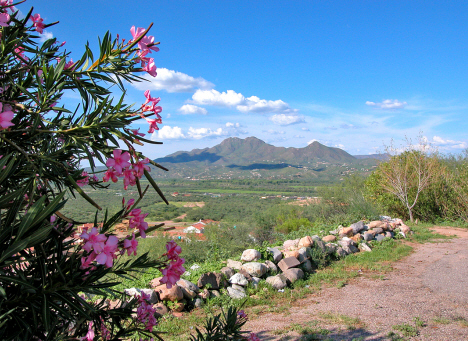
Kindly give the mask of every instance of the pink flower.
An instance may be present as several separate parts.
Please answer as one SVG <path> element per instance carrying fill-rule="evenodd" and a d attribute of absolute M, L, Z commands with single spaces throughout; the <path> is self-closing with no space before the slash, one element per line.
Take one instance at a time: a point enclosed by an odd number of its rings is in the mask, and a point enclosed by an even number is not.
<path fill-rule="evenodd" d="M 135 200 L 134 199 L 130 199 L 127 203 L 126 210 L 130 209 L 130 208 L 135 202 Z M 122 201 L 122 206 L 125 207 L 125 198 L 123 198 Z"/>
<path fill-rule="evenodd" d="M 10 21 L 10 15 L 7 13 L 0 13 L 0 26 L 4 27 L 9 26 L 8 22 Z"/>
<path fill-rule="evenodd" d="M 155 310 L 152 305 L 148 302 L 150 296 L 143 293 L 141 293 L 141 295 L 138 300 L 139 304 L 139 306 L 137 309 L 137 320 L 145 325 L 145 329 L 146 329 L 151 332 L 153 328 L 157 323 L 157 321 L 155 317 Z"/>
<path fill-rule="evenodd" d="M 145 36 L 138 42 L 138 46 L 140 50 L 140 55 L 145 55 L 150 52 L 151 52 L 151 50 L 156 52 L 160 49 L 155 46 L 150 46 L 155 43 L 154 42 L 154 37 L 152 36 Z M 133 27 L 130 29 L 133 39 L 134 40 L 138 39 L 140 36 L 144 34 L 145 30 L 144 28 L 139 28 L 135 30 L 135 26 L 131 26 Z"/>
<path fill-rule="evenodd" d="M 113 167 L 116 171 L 119 176 L 122 175 L 123 169 L 130 167 L 130 163 L 128 162 L 130 159 L 130 154 L 127 152 L 122 153 L 122 150 L 118 149 L 114 149 L 113 152 L 114 158 L 110 158 L 106 161 L 106 165 L 108 168 Z"/>
<path fill-rule="evenodd" d="M 95 336 L 93 328 L 93 322 L 91 321 L 90 320 L 89 325 L 88 331 L 86 335 L 86 336 L 81 338 L 82 341 L 93 341 Z"/>
<path fill-rule="evenodd" d="M 11 121 L 12 120 L 14 116 L 14 112 L 12 110 L 11 106 L 7 104 L 4 104 L 0 102 L 0 128 L 4 128 L 4 129 L 14 125 Z"/>
<path fill-rule="evenodd" d="M 15 50 L 14 50 L 17 55 L 23 59 L 27 61 L 28 60 L 30 59 L 24 55 L 24 48 L 20 46 L 20 47 L 15 48 Z M 20 60 L 20 58 L 17 57 L 15 58 Z"/>
<path fill-rule="evenodd" d="M 156 73 L 157 68 L 154 62 L 154 60 L 153 58 L 149 58 L 147 62 L 142 65 L 143 70 L 148 72 L 152 77 L 156 77 L 157 75 L 157 71 Z"/>
<path fill-rule="evenodd" d="M 113 259 L 117 257 L 115 253 L 117 249 L 118 242 L 118 238 L 115 236 L 109 236 L 103 248 L 102 252 L 98 254 L 96 258 L 96 262 L 103 265 L 105 264 L 107 268 L 108 268 L 112 267 L 113 263 Z"/>
<path fill-rule="evenodd" d="M 145 118 L 146 120 L 149 124 L 149 128 L 148 133 L 153 133 L 155 130 L 159 130 L 159 126 L 158 128 L 157 123 L 162 123 L 161 119 L 151 119 Z"/>
<path fill-rule="evenodd" d="M 116 171 L 112 168 L 109 168 L 105 173 L 105 175 L 103 177 L 103 182 L 108 182 L 110 178 L 115 184 L 118 180 L 117 175 L 118 175 Z"/>
<path fill-rule="evenodd" d="M 149 172 L 151 171 L 150 167 L 145 164 L 148 164 L 150 162 L 148 158 L 146 158 L 143 160 L 138 162 L 133 165 L 133 168 L 135 171 L 136 176 L 140 179 L 144 174 L 144 170 L 148 171 Z"/>
<path fill-rule="evenodd" d="M 4 7 L 2 9 L 6 8 L 5 7 L 13 13 L 16 11 L 15 7 L 12 6 L 13 2 L 13 0 L 0 0 L 0 7 Z"/>
<path fill-rule="evenodd" d="M 167 288 L 170 289 L 179 280 L 181 275 L 185 272 L 185 268 L 182 266 L 185 261 L 183 258 L 178 258 L 175 262 L 173 261 L 169 262 L 167 268 L 163 269 L 162 270 L 163 277 L 160 281 L 160 283 L 165 283 Z"/>
<path fill-rule="evenodd" d="M 35 27 L 36 31 L 42 34 L 45 27 L 45 26 L 43 23 L 43 18 L 41 18 L 40 14 L 35 14 L 34 16 L 30 16 L 30 18 L 33 22 L 33 26 Z"/>
<path fill-rule="evenodd" d="M 133 253 L 136 257 L 137 253 L 138 242 L 135 238 L 135 234 L 133 232 L 132 237 L 132 239 L 125 239 L 124 242 L 124 249 L 128 250 L 127 251 L 128 256 L 129 256 Z"/>
<path fill-rule="evenodd" d="M 252 332 L 247 339 L 247 341 L 260 341 L 259 337 L 254 333 Z"/>
<path fill-rule="evenodd" d="M 86 257 L 82 257 L 81 260 L 81 264 L 80 269 L 84 270 L 90 268 L 92 263 L 95 259 L 97 255 L 94 251 L 92 253 Z"/>
<path fill-rule="evenodd" d="M 133 209 L 129 215 L 131 217 L 129 220 L 129 228 L 134 229 L 134 228 L 138 228 L 141 236 L 142 238 L 146 238 L 146 236 L 145 232 L 148 228 L 148 223 L 145 222 L 144 219 L 148 214 L 141 214 L 141 209 Z"/>
<path fill-rule="evenodd" d="M 64 70 L 68 70 L 69 69 L 74 70 L 75 67 L 74 66 L 75 62 L 74 64 L 73 59 L 69 59 L 71 60 L 64 65 Z"/>
<path fill-rule="evenodd" d="M 100 324 L 101 335 L 104 340 L 110 340 L 111 336 L 111 334 L 106 325 L 105 326 L 105 322 L 101 316 L 100 318 L 101 326 Z"/>
<path fill-rule="evenodd" d="M 180 257 L 178 257 L 182 250 L 181 247 L 174 241 L 172 240 L 166 243 L 167 254 L 166 252 L 165 256 L 166 255 L 168 259 L 172 260 L 176 260 Z"/>
<path fill-rule="evenodd" d="M 145 103 L 143 104 L 145 105 L 150 102 L 152 102 L 156 104 L 160 101 L 160 100 L 159 96 L 158 98 L 152 98 L 150 94 L 150 90 L 146 90 L 144 93 L 144 95 L 146 98 L 147 99 Z"/>
<path fill-rule="evenodd" d="M 93 250 L 97 253 L 101 253 L 104 248 L 104 242 L 106 241 L 107 237 L 103 234 L 99 234 L 97 228 L 93 227 L 89 233 L 87 232 L 83 232 L 80 236 L 81 239 L 85 240 L 86 243 L 84 244 L 83 249 L 89 252 Z"/>
<path fill-rule="evenodd" d="M 78 185 L 78 186 L 82 187 L 88 184 L 89 182 L 89 177 L 87 172 L 85 171 L 83 171 L 80 176 L 85 178 L 76 181 Z"/>
<path fill-rule="evenodd" d="M 124 181 L 123 179 L 124 185 L 124 189 L 127 190 L 128 186 L 128 185 L 132 186 L 136 185 L 136 179 L 134 170 L 132 169 L 126 168 L 128 169 L 125 169 L 123 174 L 124 176 Z"/>

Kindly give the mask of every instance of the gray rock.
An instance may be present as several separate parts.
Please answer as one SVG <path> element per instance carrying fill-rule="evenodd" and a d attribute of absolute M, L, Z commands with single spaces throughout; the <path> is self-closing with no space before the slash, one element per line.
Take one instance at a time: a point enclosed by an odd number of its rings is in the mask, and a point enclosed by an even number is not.
<path fill-rule="evenodd" d="M 299 254 L 297 258 L 301 263 L 310 258 L 309 256 L 311 251 L 311 248 L 309 247 L 303 247 L 298 250 L 298 252 Z"/>
<path fill-rule="evenodd" d="M 349 254 L 341 247 L 337 247 L 336 254 L 337 252 L 337 256 L 342 258 L 343 257 L 347 256 Z"/>
<path fill-rule="evenodd" d="M 375 228 L 372 230 L 376 235 L 384 232 L 382 228 Z"/>
<path fill-rule="evenodd" d="M 252 279 L 252 277 L 248 272 L 241 268 L 238 273 L 242 274 L 250 283 Z"/>
<path fill-rule="evenodd" d="M 251 262 L 243 265 L 241 269 L 246 271 L 247 272 L 252 276 L 258 277 L 262 277 L 267 271 L 267 268 L 265 264 L 256 262 Z"/>
<path fill-rule="evenodd" d="M 290 283 L 294 283 L 295 282 L 299 279 L 301 279 L 304 277 L 304 273 L 301 269 L 297 268 L 291 268 L 282 273 L 287 279 Z"/>
<path fill-rule="evenodd" d="M 193 283 L 185 279 L 181 279 L 176 283 L 179 287 L 188 289 L 197 293 L 199 292 L 199 287 Z"/>
<path fill-rule="evenodd" d="M 273 261 L 276 263 L 278 263 L 282 258 L 282 254 L 280 250 L 276 248 L 272 248 L 268 247 L 267 250 L 267 251 L 271 253 L 273 257 Z"/>
<path fill-rule="evenodd" d="M 239 291 L 245 292 L 245 288 L 243 286 L 235 284 L 232 284 L 232 288 Z"/>
<path fill-rule="evenodd" d="M 168 313 L 169 313 L 169 309 L 162 303 L 158 303 L 158 304 L 153 305 L 153 309 L 155 310 L 155 315 L 158 319 L 159 318 Z"/>
<path fill-rule="evenodd" d="M 358 244 L 360 245 L 358 246 L 361 251 L 369 252 L 373 251 L 372 250 L 369 245 L 368 245 L 365 243 L 360 243 L 362 244 Z"/>
<path fill-rule="evenodd" d="M 224 275 L 220 273 L 209 272 L 207 273 L 202 274 L 197 283 L 199 288 L 203 288 L 207 286 L 208 286 L 212 289 L 216 290 L 226 286 L 225 283 L 224 279 Z"/>
<path fill-rule="evenodd" d="M 283 272 L 290 268 L 296 267 L 300 265 L 300 263 L 297 258 L 293 257 L 288 257 L 286 258 L 281 260 L 278 264 L 279 267 Z"/>
<path fill-rule="evenodd" d="M 266 283 L 267 283 L 277 290 L 280 290 L 286 287 L 287 285 L 287 279 L 283 274 L 279 274 L 275 276 L 271 276 L 266 279 Z"/>
<path fill-rule="evenodd" d="M 394 236 L 393 232 L 388 231 L 385 233 L 385 237 L 389 238 L 393 238 Z"/>
<path fill-rule="evenodd" d="M 194 306 L 197 308 L 201 308 L 203 304 L 203 302 L 201 298 L 196 298 L 193 302 Z"/>
<path fill-rule="evenodd" d="M 327 245 L 326 243 L 327 253 L 328 255 L 332 254 L 336 252 L 337 245 L 336 244 L 328 243 Z"/>
<path fill-rule="evenodd" d="M 240 270 L 242 266 L 242 262 L 238 261 L 233 261 L 235 260 L 228 259 L 227 262 L 227 267 L 234 268 L 232 269 Z"/>
<path fill-rule="evenodd" d="M 245 292 L 237 290 L 232 287 L 228 287 L 227 289 L 228 293 L 229 296 L 234 299 L 241 299 L 245 297 L 247 297 L 246 296 Z"/>
<path fill-rule="evenodd" d="M 284 241 L 283 245 L 283 249 L 286 250 L 290 250 L 292 247 L 294 250 L 298 246 L 300 239 L 295 239 L 297 240 L 288 240 Z"/>
<path fill-rule="evenodd" d="M 220 297 L 221 295 L 221 293 L 217 290 L 210 290 L 210 297 L 212 298 L 216 297 Z"/>
<path fill-rule="evenodd" d="M 246 286 L 248 285 L 248 281 L 245 277 L 245 276 L 239 273 L 238 273 L 234 275 L 229 279 L 229 281 L 230 283 L 242 286 Z"/>
<path fill-rule="evenodd" d="M 353 230 L 354 234 L 358 233 L 365 228 L 363 227 L 365 226 L 363 221 L 358 221 L 360 222 L 355 223 L 350 226 Z"/>
<path fill-rule="evenodd" d="M 370 241 L 374 239 L 374 235 L 373 233 L 365 232 L 363 235 L 363 239 L 366 241 Z"/>
<path fill-rule="evenodd" d="M 268 260 L 266 260 L 264 264 L 267 266 L 267 271 L 271 273 L 277 273 L 278 271 L 278 269 L 276 265 L 272 262 Z"/>
<path fill-rule="evenodd" d="M 242 261 L 251 262 L 261 259 L 261 253 L 258 251 L 254 249 L 246 249 L 242 254 L 241 259 Z"/>
<path fill-rule="evenodd" d="M 186 288 L 180 287 L 181 290 L 183 294 L 183 297 L 189 300 L 195 298 L 197 296 L 197 292 L 191 290 Z"/>
<path fill-rule="evenodd" d="M 125 289 L 124 291 L 126 295 L 131 296 L 139 296 L 143 293 L 149 296 L 149 302 L 153 304 L 159 302 L 159 299 L 156 291 L 152 289 L 145 289 L 131 288 L 129 289 Z"/>
<path fill-rule="evenodd" d="M 223 267 L 220 271 L 221 273 L 225 275 L 226 278 L 231 278 L 235 273 L 234 269 L 230 267 Z"/>
<path fill-rule="evenodd" d="M 308 259 L 301 263 L 301 266 L 304 272 L 311 273 L 316 269 L 315 266 L 313 266 L 312 262 Z"/>
<path fill-rule="evenodd" d="M 375 238 L 378 242 L 379 240 L 379 242 L 384 240 L 385 238 L 386 237 L 382 234 L 377 234 Z"/>
<path fill-rule="evenodd" d="M 253 287 L 257 288 L 259 283 L 260 283 L 261 279 L 262 278 L 256 277 L 252 277 L 252 281 L 251 282 L 253 286 Z"/>
<path fill-rule="evenodd" d="M 343 250 L 344 250 L 349 254 L 355 253 L 359 252 L 359 250 L 356 246 L 349 244 L 351 245 L 345 246 L 343 246 Z"/>
<path fill-rule="evenodd" d="M 312 240 L 313 240 L 315 245 L 324 253 L 328 252 L 327 251 L 325 244 L 319 236 L 315 235 L 313 237 L 312 235 Z"/>

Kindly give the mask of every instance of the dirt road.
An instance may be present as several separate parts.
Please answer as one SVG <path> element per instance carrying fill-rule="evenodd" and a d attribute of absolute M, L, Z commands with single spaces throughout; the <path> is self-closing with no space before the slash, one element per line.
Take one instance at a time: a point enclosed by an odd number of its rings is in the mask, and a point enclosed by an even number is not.
<path fill-rule="evenodd" d="M 395 334 L 402 335 L 406 334 L 405 340 L 450 340 L 461 341 L 468 340 L 468 229 L 444 228 L 435 228 L 437 233 L 458 236 L 452 239 L 438 243 L 414 244 L 414 253 L 394 265 L 395 270 L 387 274 L 381 279 L 358 278 L 342 288 L 327 288 L 298 302 L 285 314 L 264 314 L 247 322 L 246 329 L 256 332 L 262 340 L 300 340 L 302 331 L 303 340 L 402 340 L 396 338 Z M 321 333 L 320 338 L 312 338 L 312 333 Z M 417 322 L 415 317 L 424 322 L 424 326 Z"/>

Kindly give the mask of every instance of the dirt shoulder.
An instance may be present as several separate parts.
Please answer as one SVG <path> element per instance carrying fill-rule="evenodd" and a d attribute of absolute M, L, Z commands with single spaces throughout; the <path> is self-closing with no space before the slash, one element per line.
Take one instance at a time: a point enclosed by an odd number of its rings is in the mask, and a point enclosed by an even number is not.
<path fill-rule="evenodd" d="M 393 265 L 394 271 L 386 274 L 380 279 L 362 277 L 341 288 L 326 288 L 297 302 L 284 314 L 266 314 L 250 319 L 245 328 L 257 332 L 261 340 L 300 340 L 302 334 L 312 337 L 303 336 L 303 340 L 397 340 L 396 336 L 390 337 L 389 333 L 393 332 L 400 335 L 405 333 L 395 329 L 395 325 L 408 330 L 417 329 L 418 336 L 407 336 L 403 339 L 416 340 L 468 340 L 468 230 L 448 227 L 434 227 L 435 232 L 458 237 L 438 243 L 413 244 L 414 253 Z M 422 327 L 413 321 L 418 317 L 426 324 Z M 410 327 L 401 327 L 404 323 Z"/>

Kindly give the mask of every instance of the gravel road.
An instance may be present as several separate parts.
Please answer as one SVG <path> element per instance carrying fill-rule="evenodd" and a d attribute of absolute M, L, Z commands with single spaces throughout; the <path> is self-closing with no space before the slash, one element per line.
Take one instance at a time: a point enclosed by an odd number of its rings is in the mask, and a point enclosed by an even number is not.
<path fill-rule="evenodd" d="M 342 288 L 326 288 L 295 303 L 286 314 L 264 314 L 254 318 L 247 323 L 246 329 L 256 332 L 262 340 L 300 340 L 301 336 L 295 328 L 298 324 L 311 327 L 328 329 L 331 333 L 321 338 L 331 340 L 391 340 L 390 331 L 402 335 L 394 326 L 405 324 L 415 326 L 414 318 L 419 317 L 426 324 L 422 327 L 418 327 L 418 335 L 404 340 L 450 340 L 461 341 L 468 340 L 468 230 L 445 227 L 437 227 L 435 232 L 458 237 L 438 243 L 414 244 L 414 253 L 393 265 L 395 271 L 385 274 L 384 279 L 359 278 Z M 323 318 L 324 314 L 332 316 L 344 315 L 348 317 L 357 318 L 363 322 L 349 329 L 345 323 Z M 313 340 L 304 336 L 303 340 Z"/>

